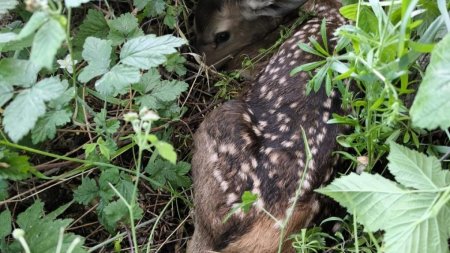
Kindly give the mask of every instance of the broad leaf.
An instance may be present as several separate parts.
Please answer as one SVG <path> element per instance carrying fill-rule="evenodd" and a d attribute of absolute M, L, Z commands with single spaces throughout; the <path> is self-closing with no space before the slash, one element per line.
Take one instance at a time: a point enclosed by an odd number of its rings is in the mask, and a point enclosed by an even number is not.
<path fill-rule="evenodd" d="M 134 38 L 145 35 L 139 27 L 138 19 L 130 13 L 126 13 L 121 15 L 121 16 L 114 20 L 110 20 L 108 24 L 111 30 L 107 38 L 113 41 L 113 45 L 119 45 L 126 41 L 125 40 Z"/>
<path fill-rule="evenodd" d="M 352 213 L 356 210 L 356 215 L 359 221 L 365 225 L 370 231 L 376 231 L 386 226 L 390 220 L 386 213 L 389 210 L 406 195 L 406 192 L 393 182 L 378 175 L 373 175 L 363 172 L 361 175 L 353 174 L 336 179 L 331 184 L 324 188 L 316 191 L 331 197 L 336 200 L 342 205 L 347 208 L 348 211 Z"/>
<path fill-rule="evenodd" d="M 104 39 L 108 36 L 109 28 L 103 13 L 100 11 L 93 9 L 89 9 L 88 13 L 79 27 L 79 29 L 73 39 L 73 43 L 76 51 L 75 54 L 77 55 L 73 58 L 77 59 L 85 42 L 88 37 L 94 37 Z"/>
<path fill-rule="evenodd" d="M 10 85 L 23 86 L 27 87 L 36 82 L 38 71 L 39 73 L 39 68 L 29 61 L 16 59 L 12 58 L 5 58 L 0 61 L 0 80 L 4 81 Z"/>
<path fill-rule="evenodd" d="M 362 223 L 366 229 L 372 232 L 385 229 L 384 238 L 385 253 L 429 253 L 448 252 L 447 240 L 450 235 L 449 203 L 442 202 L 445 198 L 443 193 L 449 185 L 446 181 L 447 175 L 441 168 L 437 160 L 392 143 L 391 150 L 389 168 L 399 182 L 407 186 L 399 185 L 378 175 L 371 175 L 363 172 L 361 175 L 351 174 L 335 180 L 328 186 L 318 191 L 331 197 L 336 200 L 354 214 L 358 222 Z M 408 188 L 416 188 L 420 190 L 412 190 Z"/>
<path fill-rule="evenodd" d="M 63 109 L 59 110 L 51 111 L 47 113 L 37 121 L 36 125 L 32 131 L 32 140 L 33 144 L 37 144 L 46 140 L 50 140 L 54 138 L 56 134 L 57 128 L 66 124 L 71 121 L 72 111 Z"/>
<path fill-rule="evenodd" d="M 61 244 L 58 243 L 59 237 L 60 229 L 66 229 L 71 224 L 72 220 L 70 219 L 54 219 L 62 210 L 57 209 L 57 213 L 51 213 L 47 216 L 44 215 L 43 207 L 43 203 L 37 200 L 32 206 L 18 216 L 17 222 L 20 228 L 25 231 L 25 239 L 29 245 L 32 245 L 33 252 L 46 253 L 52 253 L 57 252 L 57 248 L 61 248 L 61 252 L 67 252 L 70 247 L 70 245 L 77 237 L 80 241 L 73 249 L 72 253 L 86 253 L 82 246 L 84 243 L 84 238 L 75 235 L 71 233 L 64 233 Z M 67 208 L 67 205 L 63 207 Z"/>
<path fill-rule="evenodd" d="M 12 224 L 11 214 L 9 210 L 6 210 L 0 213 L 0 224 L 2 224 L 2 226 L 0 226 L 0 240 L 5 237 L 11 233 L 11 222 Z"/>
<path fill-rule="evenodd" d="M 0 107 L 2 107 L 13 97 L 14 93 L 13 87 L 11 85 L 4 81 L 0 81 Z"/>
<path fill-rule="evenodd" d="M 56 77 L 50 77 L 52 78 L 43 79 L 31 88 L 20 92 L 8 106 L 4 112 L 3 124 L 6 132 L 13 141 L 16 142 L 24 136 L 34 127 L 37 120 L 40 116 L 44 115 L 46 108 L 44 102 L 57 98 L 64 92 L 68 85 L 67 81 L 62 82 Z"/>
<path fill-rule="evenodd" d="M 7 179 L 16 181 L 17 180 L 22 180 L 30 177 L 31 173 L 34 169 L 28 161 L 29 157 L 21 155 L 15 152 L 6 149 L 4 150 L 0 150 L 0 179 Z"/>
<path fill-rule="evenodd" d="M 141 75 L 139 69 L 132 67 L 120 64 L 115 66 L 108 72 L 99 80 L 95 84 L 96 89 L 102 94 L 107 95 L 116 95 L 120 93 L 124 93 L 131 84 L 136 83 L 140 80 Z"/>
<path fill-rule="evenodd" d="M 87 205 L 95 198 L 100 195 L 98 193 L 99 189 L 95 180 L 90 178 L 84 178 L 82 179 L 82 183 L 74 192 L 74 200 L 79 203 L 82 204 Z"/>
<path fill-rule="evenodd" d="M 34 38 L 30 57 L 30 61 L 39 67 L 46 67 L 47 69 L 51 69 L 56 53 L 65 37 L 65 32 L 63 28 L 59 22 L 51 18 L 48 22 L 41 26 Z"/>
<path fill-rule="evenodd" d="M 181 187 L 189 187 L 191 183 L 190 179 L 187 175 L 190 169 L 190 164 L 183 162 L 179 162 L 175 164 L 169 162 L 161 159 L 157 159 L 156 161 L 148 163 L 145 169 L 146 172 L 150 174 L 151 178 L 160 184 L 154 184 L 150 182 L 155 189 L 159 189 L 167 183 L 176 188 Z"/>
<path fill-rule="evenodd" d="M 450 127 L 450 73 L 450 45 L 450 34 L 447 34 L 445 38 L 440 41 L 436 46 L 431 56 L 431 60 L 410 111 L 413 124 L 421 128 L 434 129 L 438 127 L 442 129 L 446 129 Z"/>
<path fill-rule="evenodd" d="M 148 69 L 152 67 L 155 67 L 165 62 L 166 58 L 165 55 L 171 54 L 176 52 L 175 48 L 185 44 L 185 40 L 175 37 L 171 35 L 166 35 L 158 37 L 154 35 L 147 35 L 133 39 L 132 39 L 125 43 L 120 54 L 121 62 L 133 66 L 143 69 Z"/>
<path fill-rule="evenodd" d="M 108 72 L 111 59 L 110 58 L 112 47 L 112 42 L 108 40 L 104 40 L 93 37 L 90 37 L 86 39 L 83 49 L 82 55 L 84 59 L 88 62 L 88 66 L 85 67 L 81 72 L 78 78 L 78 80 L 85 83 L 89 81 L 93 78 L 100 75 L 104 74 Z"/>
<path fill-rule="evenodd" d="M 408 149 L 392 142 L 390 145 L 390 153 L 388 157 L 389 163 L 389 169 L 394 175 L 397 181 L 405 186 L 421 190 L 436 190 L 447 185 L 445 181 L 445 174 L 441 167 L 441 165 L 437 158 L 432 156 L 428 157 L 413 150 Z"/>

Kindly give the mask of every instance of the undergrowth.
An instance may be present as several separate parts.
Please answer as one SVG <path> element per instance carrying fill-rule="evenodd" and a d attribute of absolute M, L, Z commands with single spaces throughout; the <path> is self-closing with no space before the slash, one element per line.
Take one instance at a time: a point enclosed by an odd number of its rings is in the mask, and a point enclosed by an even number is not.
<path fill-rule="evenodd" d="M 86 0 L 2 0 L 0 7 L 0 225 L 0 252 L 184 252 L 186 243 L 193 230 L 189 213 L 192 206 L 189 155 L 192 134 L 206 113 L 223 100 L 235 96 L 240 73 L 220 74 L 196 62 L 197 57 L 185 46 L 191 35 L 193 1 L 139 0 L 92 1 Z M 347 0 L 340 13 L 352 22 L 339 28 L 336 34 L 339 45 L 332 51 L 326 44 L 325 21 L 321 33 L 322 40 L 299 45 L 304 51 L 321 56 L 323 60 L 297 67 L 291 72 L 309 71 L 313 77 L 306 87 L 309 93 L 322 89 L 339 91 L 344 106 L 351 108 L 347 115 L 334 115 L 329 123 L 350 126 L 351 132 L 337 138 L 346 151 L 335 152 L 352 165 L 343 169 L 346 173 L 318 192 L 332 197 L 348 210 L 348 216 L 328 218 L 325 222 L 340 223 L 340 229 L 329 235 L 317 227 L 303 230 L 289 237 L 296 252 L 448 252 L 450 232 L 450 175 L 449 169 L 450 139 L 450 35 L 449 3 L 443 0 L 357 1 Z M 257 196 L 245 193 L 241 208 L 250 209 Z M 261 57 L 269 54 L 289 36 L 291 30 L 284 30 L 280 41 L 262 53 Z M 244 70 L 259 61 L 258 57 L 244 61 Z"/>

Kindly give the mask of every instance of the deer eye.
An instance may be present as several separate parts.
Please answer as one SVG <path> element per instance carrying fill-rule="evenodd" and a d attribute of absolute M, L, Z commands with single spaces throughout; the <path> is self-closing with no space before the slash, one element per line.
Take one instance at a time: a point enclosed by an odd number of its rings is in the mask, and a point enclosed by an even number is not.
<path fill-rule="evenodd" d="M 230 33 L 228 32 L 220 32 L 215 35 L 215 42 L 216 44 L 220 44 L 225 42 L 229 40 L 230 36 Z"/>

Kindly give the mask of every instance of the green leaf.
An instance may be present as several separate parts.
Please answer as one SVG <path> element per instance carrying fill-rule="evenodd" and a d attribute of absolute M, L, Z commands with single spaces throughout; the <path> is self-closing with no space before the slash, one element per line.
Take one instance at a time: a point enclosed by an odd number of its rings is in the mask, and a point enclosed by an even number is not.
<path fill-rule="evenodd" d="M 374 232 L 381 229 L 385 230 L 384 238 L 385 244 L 385 253 L 428 253 L 447 252 L 447 239 L 449 234 L 445 232 L 450 224 L 448 219 L 442 213 L 446 211 L 446 206 L 438 206 L 436 203 L 439 191 L 427 191 L 419 192 L 406 189 L 378 175 L 373 175 L 363 172 L 360 176 L 353 173 L 335 180 L 328 186 L 317 191 L 331 197 L 336 200 L 350 212 L 354 214 L 357 220 L 363 224 L 368 231 Z"/>
<path fill-rule="evenodd" d="M 30 246 L 32 246 L 32 252 L 47 253 L 52 253 L 57 252 L 60 229 L 66 229 L 71 224 L 72 220 L 70 219 L 55 219 L 56 216 L 68 206 L 67 204 L 63 209 L 58 209 L 56 213 L 52 213 L 44 217 L 43 204 L 41 201 L 36 201 L 32 206 L 18 216 L 17 222 L 20 228 L 24 230 L 25 234 L 25 239 Z M 87 253 L 82 247 L 84 243 L 84 238 L 75 235 L 71 233 L 64 233 L 62 242 L 59 247 L 61 248 L 61 252 L 67 252 L 72 242 L 77 238 L 81 241 L 75 245 L 72 253 Z"/>
<path fill-rule="evenodd" d="M 85 67 L 81 72 L 78 78 L 79 81 L 85 83 L 89 81 L 93 78 L 100 75 L 104 74 L 108 72 L 111 60 L 110 58 L 112 49 L 112 42 L 108 40 L 104 40 L 93 37 L 88 37 L 85 42 L 83 48 L 82 57 L 88 62 L 88 66 Z"/>
<path fill-rule="evenodd" d="M 89 9 L 88 13 L 79 27 L 78 31 L 74 37 L 73 41 L 77 56 L 78 55 L 85 42 L 88 37 L 94 37 L 104 39 L 107 37 L 109 31 L 109 27 L 103 14 L 101 11 L 93 9 Z"/>
<path fill-rule="evenodd" d="M 14 90 L 13 87 L 6 82 L 2 81 L 0 81 L 0 107 L 2 107 L 12 98 L 14 94 Z"/>
<path fill-rule="evenodd" d="M 155 17 L 156 17 L 159 15 L 163 14 L 166 8 L 166 4 L 164 0 L 151 0 L 147 5 L 146 12 L 149 12 L 150 16 Z M 143 2 L 146 1 L 148 2 L 148 0 L 135 0 L 135 3 L 139 1 Z"/>
<path fill-rule="evenodd" d="M 11 218 L 11 214 L 9 210 L 6 210 L 1 213 L 0 214 L 0 224 L 2 224 L 2 226 L 0 226 L 0 239 L 4 238 L 12 232 L 11 229 L 12 220 Z"/>
<path fill-rule="evenodd" d="M 127 40 L 141 36 L 145 35 L 139 27 L 138 19 L 130 13 L 126 13 L 114 20 L 110 20 L 108 24 L 111 29 L 107 38 L 113 41 L 113 45 L 120 45 Z"/>
<path fill-rule="evenodd" d="M 34 38 L 30 57 L 30 61 L 38 67 L 46 67 L 47 69 L 51 69 L 57 51 L 65 38 L 65 32 L 63 28 L 59 22 L 51 18 L 49 21 L 42 25 L 40 29 L 37 32 Z"/>
<path fill-rule="evenodd" d="M 39 200 L 37 200 L 29 207 L 23 212 L 17 216 L 17 223 L 22 229 L 26 230 L 31 228 L 35 222 L 41 218 L 44 214 L 43 207 L 44 207 L 44 203 Z"/>
<path fill-rule="evenodd" d="M 120 221 L 124 222 L 128 224 L 130 223 L 129 218 L 130 218 L 128 210 L 125 204 L 122 200 L 118 200 L 108 204 L 103 210 L 104 215 L 109 225 L 114 229 Z M 135 220 L 137 220 L 141 218 L 143 213 L 143 210 L 139 207 L 138 203 L 134 205 L 133 213 Z"/>
<path fill-rule="evenodd" d="M 39 117 L 45 114 L 45 102 L 57 98 L 64 92 L 68 85 L 67 80 L 62 82 L 56 77 L 50 77 L 42 80 L 31 88 L 20 92 L 4 111 L 3 125 L 6 132 L 15 143 L 28 133 L 35 125 Z"/>
<path fill-rule="evenodd" d="M 156 68 L 151 68 L 148 72 L 141 76 L 141 80 L 137 83 L 133 85 L 133 88 L 139 92 L 139 93 L 144 94 L 149 92 L 153 89 L 159 84 L 161 83 L 161 76 Z"/>
<path fill-rule="evenodd" d="M 450 226 L 443 218 L 440 213 L 437 217 L 429 215 L 429 210 L 435 199 L 433 194 L 417 194 L 417 195 L 402 199 L 392 211 L 387 211 L 396 214 L 390 225 L 386 228 L 386 232 L 384 237 L 386 253 L 429 253 L 448 252 L 447 237 L 449 236 L 443 231 Z"/>
<path fill-rule="evenodd" d="M 17 181 L 17 180 L 21 180 L 31 177 L 31 172 L 35 170 L 28 161 L 29 157 L 20 155 L 16 152 L 11 151 L 6 149 L 2 150 L 0 148 L 0 180 L 5 179 Z"/>
<path fill-rule="evenodd" d="M 138 68 L 145 69 L 149 69 L 157 66 L 165 62 L 166 58 L 165 55 L 171 54 L 176 52 L 175 48 L 180 46 L 186 43 L 183 39 L 175 37 L 171 35 L 166 35 L 158 37 L 154 35 L 147 35 L 132 39 L 125 43 L 120 54 L 121 62 Z"/>
<path fill-rule="evenodd" d="M 66 7 L 71 7 L 69 8 L 77 7 L 81 6 L 81 4 L 89 2 L 91 0 L 65 0 L 65 3 Z"/>
<path fill-rule="evenodd" d="M 57 127 L 59 127 L 64 125 L 71 121 L 72 111 L 63 109 L 61 110 L 53 110 L 47 113 L 42 117 L 38 120 L 35 126 L 32 131 L 32 140 L 33 144 L 38 144 L 36 143 L 42 142 L 46 140 L 50 140 L 54 138 L 56 134 Z"/>
<path fill-rule="evenodd" d="M 35 33 L 44 23 L 48 21 L 49 17 L 47 13 L 37 11 L 39 12 L 34 12 L 30 19 L 28 21 L 18 35 L 16 39 L 17 40 L 19 40 L 27 37 Z"/>
<path fill-rule="evenodd" d="M 120 94 L 124 93 L 131 84 L 139 82 L 141 75 L 139 69 L 132 67 L 120 64 L 115 66 L 100 79 L 95 83 L 95 87 L 101 94 L 108 95 L 113 95 Z"/>
<path fill-rule="evenodd" d="M 138 102 L 143 106 L 146 106 L 147 108 L 156 110 L 164 107 L 164 102 L 171 102 L 178 98 L 181 93 L 187 90 L 188 86 L 185 82 L 173 80 L 169 81 L 165 80 L 158 83 L 153 87 L 148 86 L 147 89 L 151 89 L 151 92 L 148 94 L 137 98 Z"/>
<path fill-rule="evenodd" d="M 38 71 L 39 73 L 39 68 L 37 67 L 29 61 L 25 60 L 21 60 L 12 58 L 5 58 L 0 60 L 0 80 L 4 81 L 9 85 L 13 85 L 27 87 L 36 82 Z"/>
<path fill-rule="evenodd" d="M 0 201 L 3 201 L 7 199 L 9 195 L 8 190 L 9 190 L 9 186 L 7 181 L 5 180 L 0 178 Z M 0 166 L 1 168 L 1 164 Z"/>
<path fill-rule="evenodd" d="M 159 159 L 153 162 L 149 162 L 144 170 L 150 175 L 152 179 L 160 184 L 152 184 L 153 189 L 161 189 L 164 184 L 169 183 L 172 187 L 176 188 L 181 187 L 188 187 L 191 185 L 191 181 L 187 174 L 190 169 L 190 164 L 183 162 L 179 162 L 175 164 Z"/>
<path fill-rule="evenodd" d="M 186 74 L 187 70 L 184 64 L 186 61 L 187 60 L 178 53 L 174 54 L 172 54 L 167 57 L 167 61 L 164 64 L 165 68 L 169 71 L 171 72 L 175 72 L 177 75 L 182 76 Z"/>
<path fill-rule="evenodd" d="M 120 126 L 120 124 L 119 120 L 115 119 L 109 119 L 107 120 L 106 110 L 102 108 L 101 112 L 97 113 L 94 118 L 94 122 L 96 123 L 96 132 L 100 134 L 104 134 L 111 135 L 115 133 L 116 133 Z"/>
<path fill-rule="evenodd" d="M 447 34 L 444 39 L 437 44 L 431 56 L 431 60 L 412 106 L 410 112 L 413 124 L 416 126 L 423 128 L 432 129 L 439 127 L 443 129 L 446 129 L 450 127 L 450 99 L 448 99 L 450 96 L 450 52 L 448 49 L 450 46 L 450 34 Z"/>
<path fill-rule="evenodd" d="M 15 8 L 18 3 L 18 1 L 16 0 L 2 0 L 2 4 L 0 6 L 0 19 L 2 18 L 4 14 L 8 13 L 8 11 Z"/>
<path fill-rule="evenodd" d="M 438 159 L 434 156 L 429 157 L 418 152 L 399 145 L 392 142 L 390 145 L 390 153 L 388 157 L 389 163 L 389 169 L 397 181 L 405 186 L 421 190 L 436 190 L 447 185 L 445 181 L 445 174 Z"/>
<path fill-rule="evenodd" d="M 328 186 L 317 191 L 330 197 L 336 200 L 350 212 L 355 214 L 358 220 L 370 231 L 377 231 L 387 226 L 391 219 L 386 213 L 394 207 L 400 200 L 406 196 L 406 192 L 393 182 L 378 175 L 372 175 L 364 172 L 360 175 L 353 173 L 347 176 L 342 177 L 335 180 Z"/>
<path fill-rule="evenodd" d="M 83 178 L 82 181 L 81 185 L 74 191 L 74 200 L 79 203 L 84 205 L 88 205 L 93 199 L 99 196 L 99 189 L 95 180 L 90 178 Z"/>

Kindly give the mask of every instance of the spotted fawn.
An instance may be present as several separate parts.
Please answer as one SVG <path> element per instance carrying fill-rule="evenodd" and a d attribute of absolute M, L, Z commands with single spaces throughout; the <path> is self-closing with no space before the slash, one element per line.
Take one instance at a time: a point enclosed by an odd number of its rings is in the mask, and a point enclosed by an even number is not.
<path fill-rule="evenodd" d="M 336 125 L 326 124 L 333 113 L 341 113 L 341 102 L 334 92 L 328 97 L 323 89 L 306 96 L 306 84 L 310 77 L 306 72 L 291 76 L 290 72 L 295 67 L 319 59 L 299 49 L 297 42 L 307 43 L 310 36 L 319 39 L 322 18 L 327 18 L 328 38 L 332 38 L 332 32 L 345 21 L 338 13 L 339 1 L 319 0 L 309 2 L 289 0 L 282 1 L 250 0 L 200 0 L 196 19 L 197 39 L 205 43 L 199 50 L 205 53 L 208 63 L 213 63 L 225 55 L 234 53 L 240 42 L 249 43 L 260 35 L 291 8 L 296 8 L 303 4 L 305 8 L 316 12 L 316 16 L 303 24 L 296 31 L 280 48 L 257 78 L 240 98 L 229 101 L 212 111 L 204 120 L 195 134 L 192 167 L 194 186 L 195 231 L 188 247 L 188 253 L 222 252 L 227 253 L 268 253 L 277 252 L 281 229 L 263 210 L 264 209 L 279 220 L 285 219 L 288 208 L 292 205 L 301 176 L 306 171 L 301 187 L 301 193 L 294 208 L 292 217 L 286 227 L 287 235 L 309 226 L 316 221 L 327 204 L 327 200 L 313 191 L 333 179 L 336 160 L 331 154 L 337 147 L 336 137 L 341 129 Z M 241 200 L 241 196 L 246 190 L 258 195 L 258 199 L 248 213 L 236 212 L 224 223 L 224 218 Z M 305 165 L 306 156 L 301 127 L 305 130 L 312 156 L 308 169 Z M 282 252 L 294 252 L 289 243 L 285 243 Z"/>

